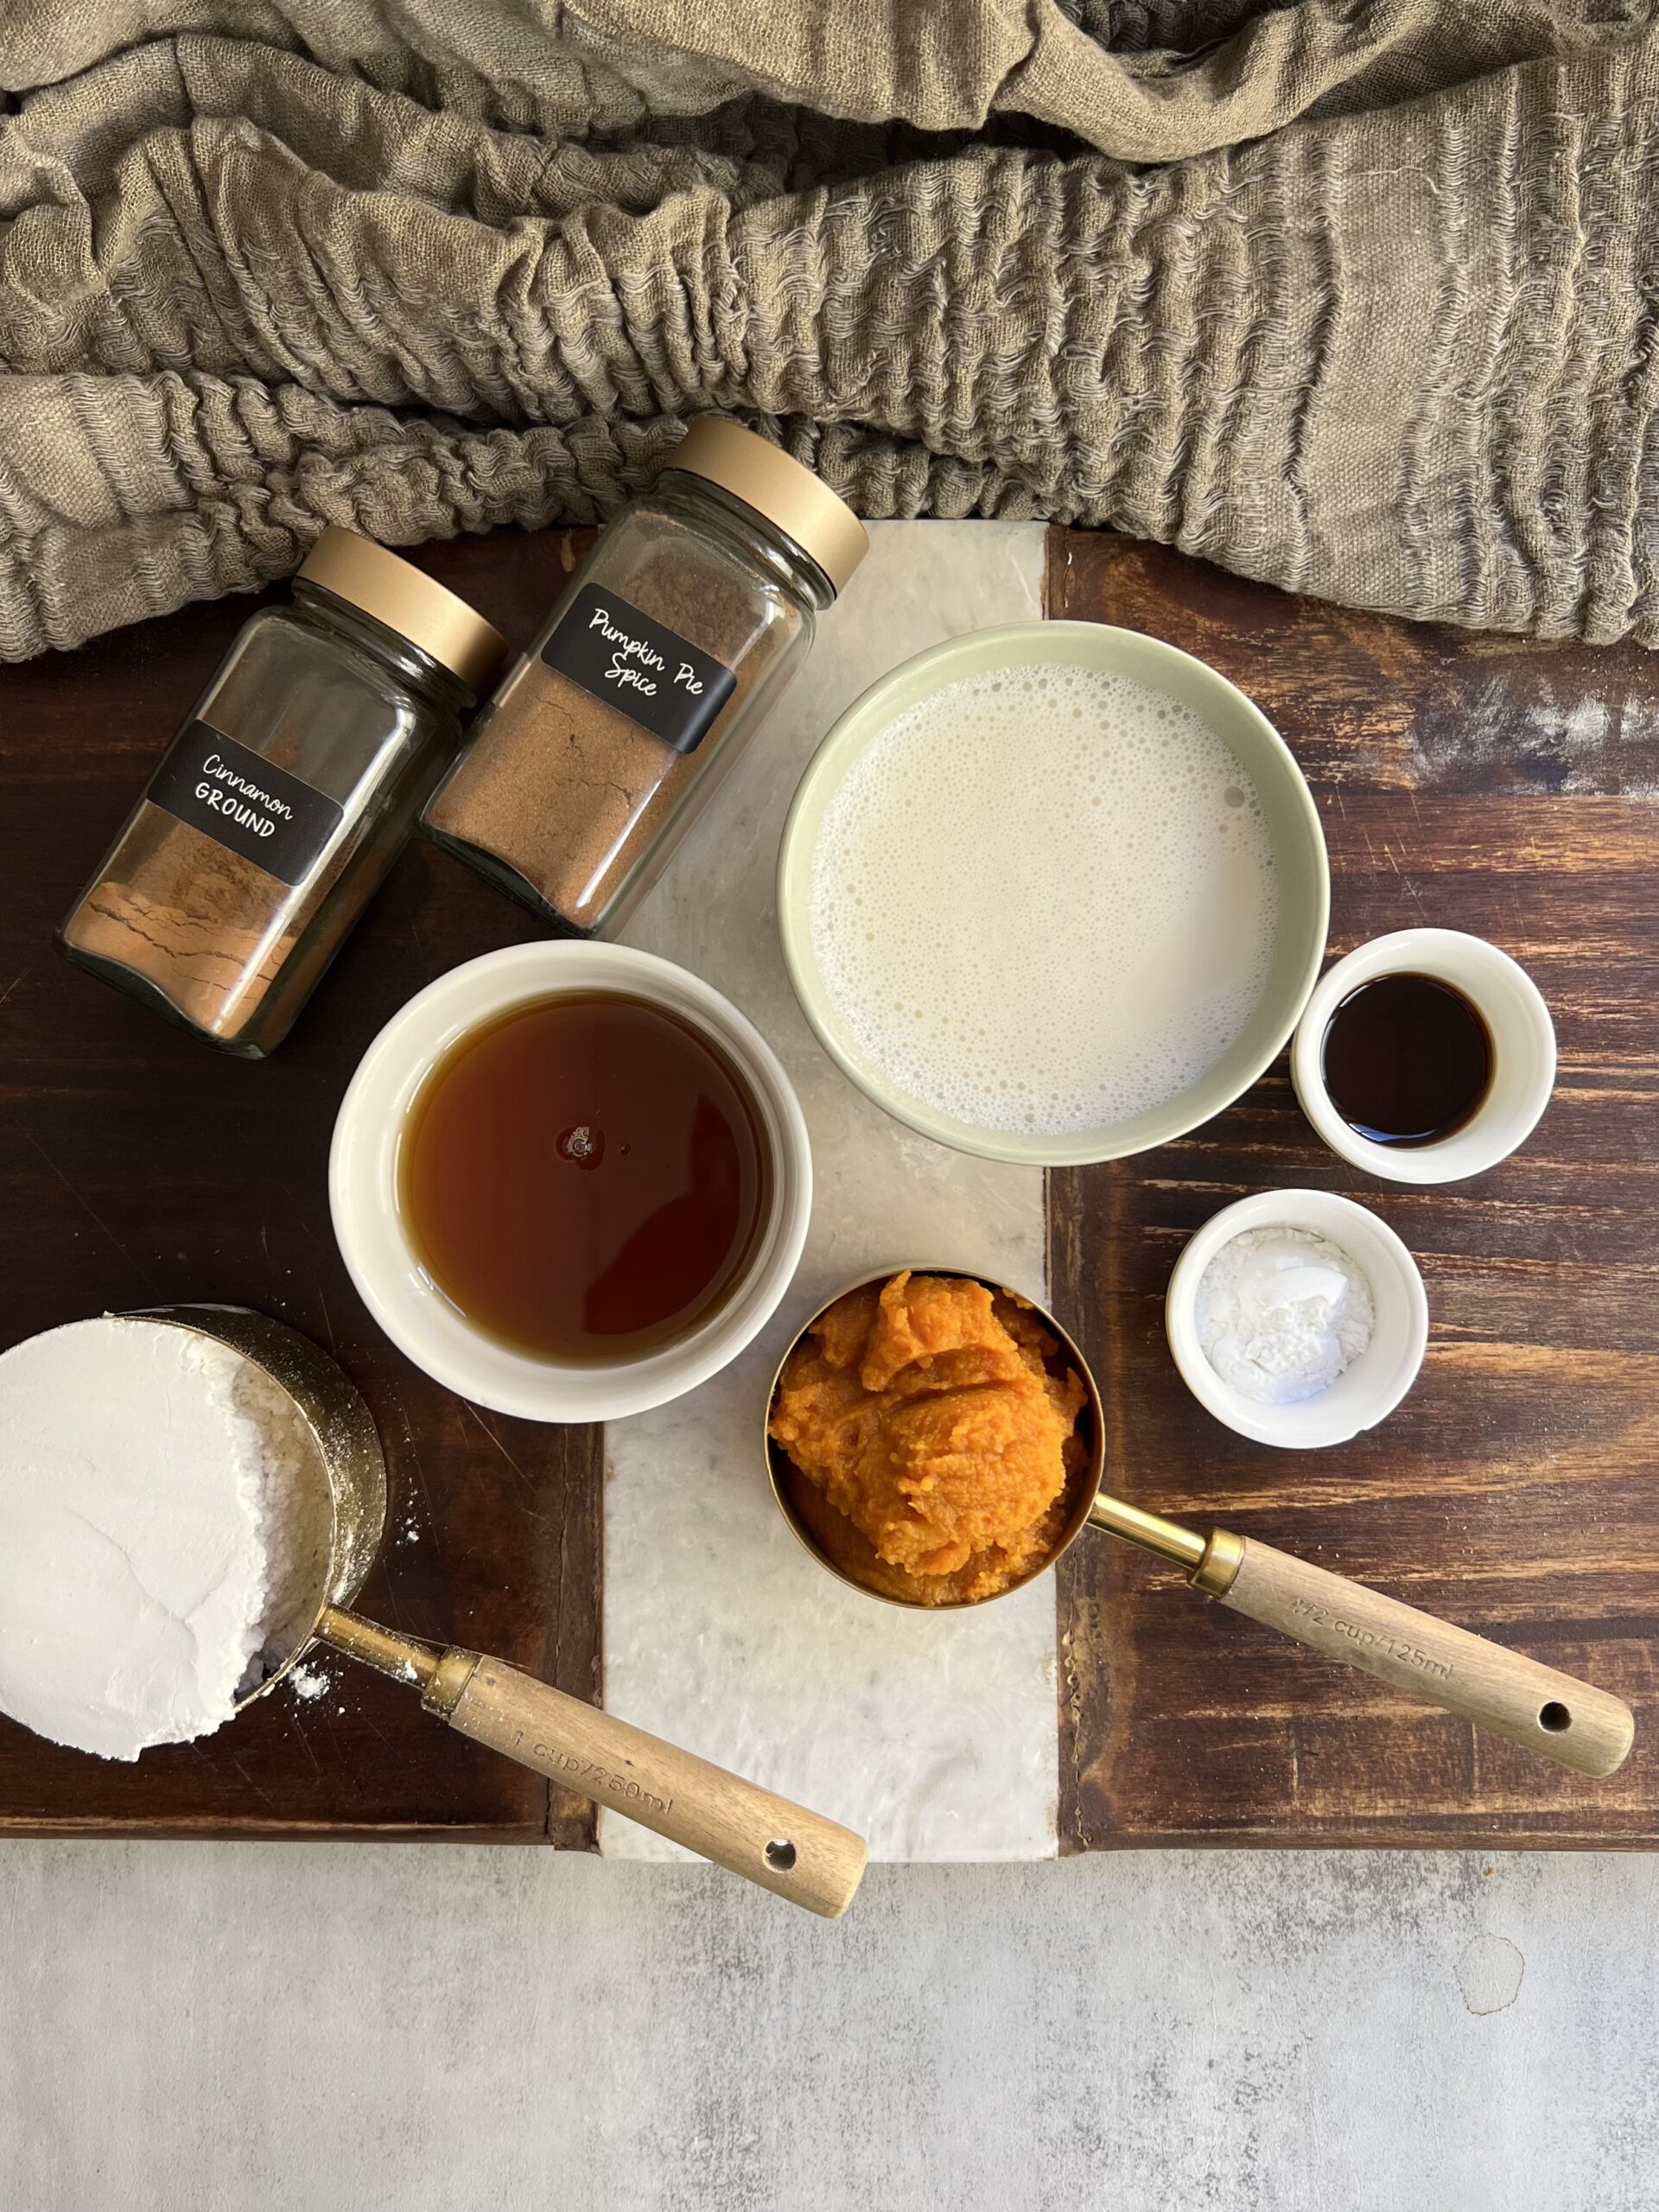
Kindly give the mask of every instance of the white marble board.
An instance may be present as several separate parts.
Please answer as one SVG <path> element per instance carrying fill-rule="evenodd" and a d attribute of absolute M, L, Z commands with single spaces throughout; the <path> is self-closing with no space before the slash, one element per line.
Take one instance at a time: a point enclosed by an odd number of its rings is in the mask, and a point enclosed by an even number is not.
<path fill-rule="evenodd" d="M 811 1134 L 817 1183 L 813 1224 L 800 1274 L 776 1319 L 738 1363 L 686 1400 L 607 1431 L 603 1632 L 606 1705 L 638 1724 L 857 1827 L 880 1860 L 998 1860 L 1052 1856 L 1057 1847 L 1058 1742 L 1056 1619 L 1052 1578 L 978 1611 L 915 1616 L 859 1597 L 816 1567 L 780 1520 L 766 1480 L 760 1440 L 767 1383 L 791 1333 L 827 1295 L 868 1268 L 909 1259 L 950 1262 L 1044 1294 L 1045 1237 L 1041 1173 L 976 1160 L 936 1146 L 889 1119 L 851 1086 L 817 1046 L 795 1002 L 779 950 L 772 887 L 778 842 L 790 798 L 815 747 L 845 707 L 882 673 L 928 645 L 971 630 L 1041 617 L 1045 527 L 975 521 L 874 524 L 871 555 L 823 626 L 807 666 L 627 931 L 627 941 L 686 964 L 732 997 L 774 1044 L 796 1084 Z M 636 1824 L 601 1814 L 601 1851 L 612 1858 L 670 1859 L 684 1854 Z"/>

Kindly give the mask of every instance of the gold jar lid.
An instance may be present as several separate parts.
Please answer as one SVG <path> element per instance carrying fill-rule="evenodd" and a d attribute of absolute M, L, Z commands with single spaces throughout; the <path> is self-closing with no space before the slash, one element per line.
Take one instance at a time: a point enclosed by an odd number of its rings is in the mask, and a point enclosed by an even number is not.
<path fill-rule="evenodd" d="M 839 594 L 868 550 L 868 533 L 851 509 L 809 470 L 777 447 L 729 418 L 709 415 L 696 417 L 664 466 L 695 474 L 723 488 L 775 524 L 816 563 Z"/>
<path fill-rule="evenodd" d="M 503 636 L 461 599 L 386 548 L 346 528 L 329 525 L 314 544 L 296 575 L 364 612 L 420 649 L 481 696 L 509 650 Z"/>

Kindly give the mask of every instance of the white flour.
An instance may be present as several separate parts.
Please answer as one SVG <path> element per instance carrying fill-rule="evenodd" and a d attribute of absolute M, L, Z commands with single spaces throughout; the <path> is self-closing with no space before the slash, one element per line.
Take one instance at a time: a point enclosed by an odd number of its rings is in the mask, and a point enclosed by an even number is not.
<path fill-rule="evenodd" d="M 166 1323 L 105 1318 L 73 1324 L 24 1342 L 0 1357 L 0 1710 L 52 1740 L 112 1758 L 132 1761 L 146 1746 L 193 1739 L 226 1720 L 270 1635 L 281 1631 L 319 1571 L 315 1446 L 290 1401 L 239 1353 Z"/>
<path fill-rule="evenodd" d="M 1291 1404 L 1320 1395 L 1368 1348 L 1376 1322 L 1370 1282 L 1350 1255 L 1333 1243 L 1308 1231 L 1288 1227 L 1243 1231 L 1221 1248 L 1205 1269 L 1196 1293 L 1194 1319 L 1200 1345 L 1222 1380 L 1246 1397 L 1261 1403 Z"/>

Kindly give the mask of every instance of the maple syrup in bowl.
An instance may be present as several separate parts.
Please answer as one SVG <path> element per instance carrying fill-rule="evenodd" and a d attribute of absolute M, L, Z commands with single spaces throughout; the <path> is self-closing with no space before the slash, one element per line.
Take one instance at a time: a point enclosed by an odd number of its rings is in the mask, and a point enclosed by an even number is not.
<path fill-rule="evenodd" d="M 625 947 L 569 941 L 516 946 L 457 969 L 412 1000 L 370 1046 L 341 1106 L 330 1164 L 331 1199 L 337 1236 L 354 1282 L 383 1328 L 424 1372 L 480 1404 L 534 1420 L 613 1420 L 676 1399 L 733 1359 L 774 1311 L 798 1266 L 810 1207 L 810 1154 L 798 1104 L 777 1057 L 742 1014 L 709 986 L 671 963 Z"/>
<path fill-rule="evenodd" d="M 646 1001 L 613 994 L 571 993 L 524 1002 L 462 1036 L 434 1068 L 412 1107 L 399 1151 L 399 1202 L 410 1239 L 434 1285 L 472 1325 L 530 1354 L 567 1360 L 613 1359 L 677 1341 L 715 1308 L 741 1273 L 763 1221 L 769 1166 L 759 1114 L 742 1080 L 712 1041 L 681 1017 Z"/>

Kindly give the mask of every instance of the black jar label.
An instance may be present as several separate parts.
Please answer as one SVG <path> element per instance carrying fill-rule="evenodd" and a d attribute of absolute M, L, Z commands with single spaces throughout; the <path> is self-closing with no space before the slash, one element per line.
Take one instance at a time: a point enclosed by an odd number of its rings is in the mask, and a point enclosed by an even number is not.
<path fill-rule="evenodd" d="M 344 812 L 339 803 L 198 719 L 186 727 L 153 779 L 147 794 L 150 801 L 292 887 L 303 880 L 339 829 Z"/>
<path fill-rule="evenodd" d="M 698 746 L 736 686 L 734 671 L 618 596 L 590 583 L 579 589 L 541 651 L 542 660 L 596 698 L 611 704 L 681 753 L 690 753 Z"/>

